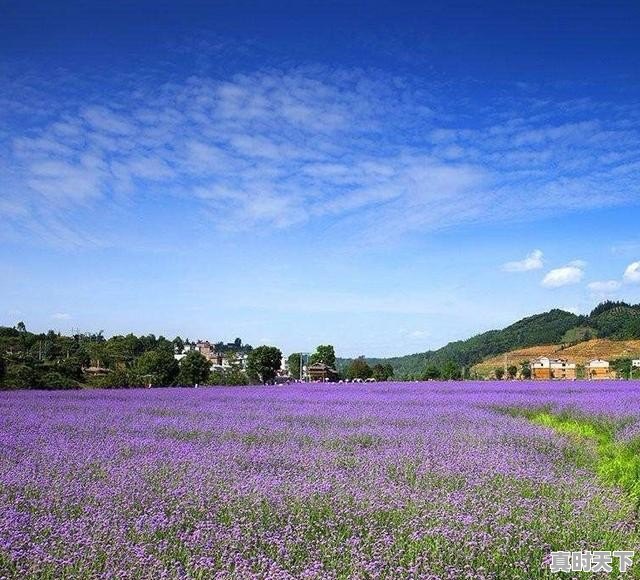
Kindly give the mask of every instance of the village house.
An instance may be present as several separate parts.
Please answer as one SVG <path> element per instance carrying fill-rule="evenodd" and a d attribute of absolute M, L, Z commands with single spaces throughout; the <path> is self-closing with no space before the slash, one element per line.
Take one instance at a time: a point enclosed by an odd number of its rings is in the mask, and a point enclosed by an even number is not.
<path fill-rule="evenodd" d="M 234 368 L 238 368 L 244 370 L 246 367 L 248 356 L 246 352 L 237 352 L 233 351 L 225 352 L 217 352 L 215 345 L 206 340 L 200 340 L 195 343 L 185 343 L 182 351 L 176 351 L 174 357 L 177 361 L 181 361 L 190 352 L 195 350 L 204 356 L 211 365 L 213 370 L 228 370 Z"/>
<path fill-rule="evenodd" d="M 211 359 L 213 369 L 222 370 L 229 370 L 233 368 L 244 370 L 246 368 L 248 356 L 246 353 L 238 353 L 234 352 L 220 353 L 216 352 Z"/>
<path fill-rule="evenodd" d="M 615 378 L 611 370 L 609 361 L 601 359 L 594 359 L 587 362 L 586 369 L 587 377 L 591 380 L 597 380 Z"/>
<path fill-rule="evenodd" d="M 537 380 L 545 380 L 556 379 L 571 380 L 577 378 L 576 364 L 570 362 L 566 359 L 554 359 L 547 357 L 539 357 L 531 362 L 530 366 L 532 379 Z"/>
<path fill-rule="evenodd" d="M 333 368 L 326 364 L 321 362 L 317 362 L 308 366 L 307 370 L 307 374 L 310 381 L 320 381 L 324 382 L 336 380 L 338 376 L 337 371 Z"/>
<path fill-rule="evenodd" d="M 208 341 L 198 341 L 195 346 L 195 349 L 208 359 L 209 361 L 213 362 L 217 357 L 215 346 Z"/>

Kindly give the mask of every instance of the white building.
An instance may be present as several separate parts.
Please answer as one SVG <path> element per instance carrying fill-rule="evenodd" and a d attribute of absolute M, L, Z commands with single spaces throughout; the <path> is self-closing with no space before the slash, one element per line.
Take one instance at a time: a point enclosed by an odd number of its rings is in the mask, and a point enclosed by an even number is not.
<path fill-rule="evenodd" d="M 576 363 L 571 363 L 566 359 L 553 359 L 549 357 L 540 357 L 530 362 L 531 374 L 532 378 L 545 380 L 552 379 L 576 379 Z"/>
<path fill-rule="evenodd" d="M 612 378 L 609 361 L 602 359 L 595 359 L 588 361 L 586 367 L 587 375 L 589 379 L 607 379 Z"/>

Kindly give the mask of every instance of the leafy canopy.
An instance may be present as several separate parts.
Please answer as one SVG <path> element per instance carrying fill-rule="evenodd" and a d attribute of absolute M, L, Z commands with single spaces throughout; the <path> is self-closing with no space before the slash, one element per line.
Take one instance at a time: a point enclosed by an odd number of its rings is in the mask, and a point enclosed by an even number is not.
<path fill-rule="evenodd" d="M 249 353 L 247 363 L 247 373 L 250 379 L 264 384 L 273 382 L 274 381 L 281 366 L 282 358 L 282 353 L 278 348 L 271 346 L 261 346 L 254 349 Z"/>

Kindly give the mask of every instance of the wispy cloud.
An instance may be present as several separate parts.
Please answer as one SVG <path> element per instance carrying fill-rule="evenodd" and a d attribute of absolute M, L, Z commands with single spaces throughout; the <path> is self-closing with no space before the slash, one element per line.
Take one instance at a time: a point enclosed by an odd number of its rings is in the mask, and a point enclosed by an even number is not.
<path fill-rule="evenodd" d="M 620 289 L 621 285 L 620 281 L 614 280 L 609 280 L 605 281 L 595 281 L 588 284 L 587 286 L 594 296 L 599 297 L 607 297 L 613 295 Z"/>
<path fill-rule="evenodd" d="M 521 220 L 557 213 L 638 202 L 640 167 L 627 152 L 640 149 L 640 136 L 620 114 L 604 120 L 605 109 L 575 108 L 549 101 L 544 114 L 531 102 L 505 104 L 486 111 L 481 126 L 459 127 L 471 113 L 441 96 L 426 97 L 406 79 L 384 79 L 354 71 L 333 71 L 310 67 L 287 70 L 270 70 L 234 76 L 224 80 L 193 76 L 182 82 L 153 85 L 153 80 L 87 104 L 57 103 L 48 117 L 39 117 L 5 142 L 6 154 L 0 165 L 0 215 L 16 235 L 23 231 L 55 242 L 83 244 L 88 238 L 86 211 L 102 216 L 115 208 L 172 199 L 184 200 L 198 218 L 208 216 L 220 230 L 235 231 L 260 227 L 278 229 L 298 227 L 313 220 L 372 239 L 433 230 L 461 224 Z M 504 264 L 505 271 L 524 271 L 542 268 L 542 253 L 537 249 L 523 260 Z"/>
<path fill-rule="evenodd" d="M 503 270 L 509 272 L 522 272 L 540 269 L 544 267 L 543 252 L 537 249 L 534 250 L 522 260 L 508 262 L 503 265 Z"/>
<path fill-rule="evenodd" d="M 60 321 L 65 320 L 69 320 L 72 316 L 68 313 L 62 312 L 56 312 L 51 315 L 52 319 Z"/>
<path fill-rule="evenodd" d="M 408 333 L 408 338 L 417 340 L 425 338 L 429 336 L 431 334 L 427 331 L 423 330 L 414 330 Z"/>

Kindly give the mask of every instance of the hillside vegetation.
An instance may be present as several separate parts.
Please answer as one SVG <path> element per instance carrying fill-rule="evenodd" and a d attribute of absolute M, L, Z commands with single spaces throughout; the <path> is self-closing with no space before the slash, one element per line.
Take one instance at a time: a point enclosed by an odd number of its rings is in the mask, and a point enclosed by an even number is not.
<path fill-rule="evenodd" d="M 640 358 L 640 340 L 625 340 L 594 339 L 571 345 L 555 344 L 543 345 L 514 350 L 486 359 L 472 367 L 471 372 L 481 376 L 490 376 L 496 368 L 505 366 L 505 358 L 507 365 L 514 365 L 518 366 L 540 356 L 547 356 L 561 358 L 566 358 L 582 366 L 591 359 L 600 358 L 611 361 L 620 359 L 635 358 Z"/>
<path fill-rule="evenodd" d="M 503 329 L 487 331 L 465 340 L 452 342 L 437 350 L 386 359 L 367 359 L 369 364 L 388 363 L 392 365 L 397 378 L 419 378 L 427 365 L 441 366 L 447 363 L 454 363 L 459 366 L 468 369 L 481 362 L 496 356 L 531 347 L 542 347 L 537 356 L 550 353 L 549 348 L 566 348 L 584 342 L 589 342 L 596 338 L 612 341 L 640 340 L 640 304 L 632 305 L 622 302 L 606 301 L 597 306 L 589 315 L 578 315 L 558 309 L 524 318 Z M 601 356 L 610 356 L 611 350 L 605 349 Z M 346 364 L 346 359 L 342 359 L 339 364 Z M 608 343 L 596 343 L 602 345 Z"/>

